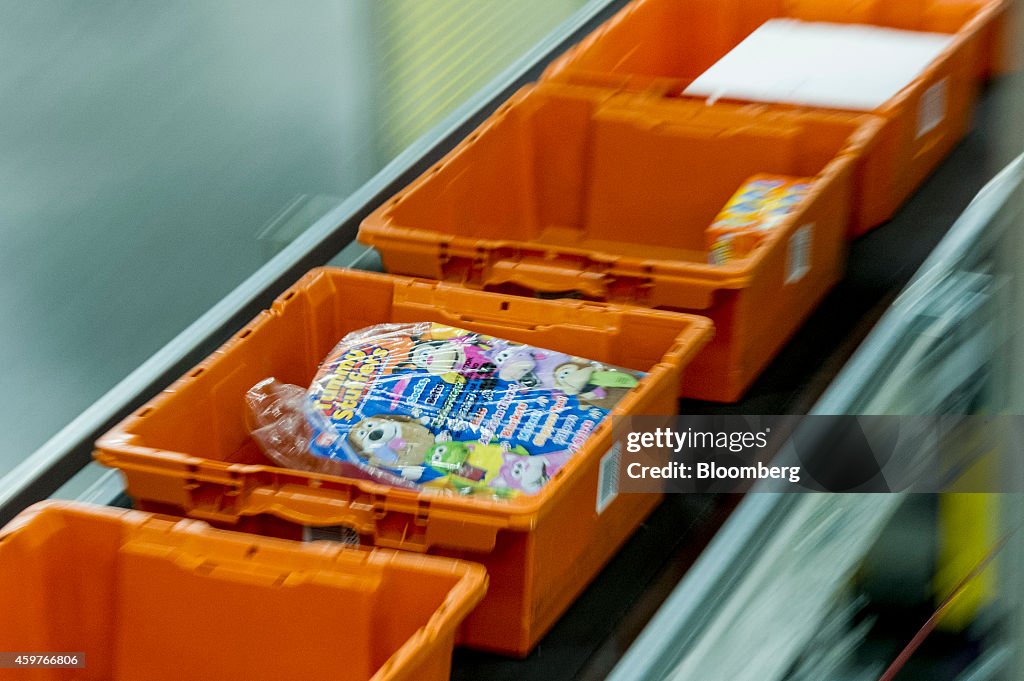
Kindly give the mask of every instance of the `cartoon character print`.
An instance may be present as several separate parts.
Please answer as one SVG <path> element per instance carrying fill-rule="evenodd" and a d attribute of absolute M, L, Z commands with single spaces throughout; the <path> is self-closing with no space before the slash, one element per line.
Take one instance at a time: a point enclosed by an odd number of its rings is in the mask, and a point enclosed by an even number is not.
<path fill-rule="evenodd" d="M 453 481 L 478 485 L 486 485 L 498 476 L 501 469 L 509 458 L 521 458 L 530 456 L 530 452 L 520 445 L 509 448 L 496 442 L 485 444 L 478 441 L 468 442 L 454 441 L 438 442 L 428 451 L 423 463 L 439 473 L 460 479 Z"/>
<path fill-rule="evenodd" d="M 567 362 L 572 361 L 572 357 L 563 353 L 530 347 L 507 341 L 497 340 L 491 352 L 491 358 L 498 371 L 498 376 L 501 380 L 518 383 L 527 388 L 551 390 L 555 388 L 555 368 Z"/>
<path fill-rule="evenodd" d="M 492 377 L 498 370 L 485 352 L 491 348 L 472 335 L 447 339 L 434 339 L 414 338 L 414 344 L 408 354 L 407 361 L 399 364 L 395 368 L 399 370 L 419 370 L 441 378 L 448 383 L 462 382 L 469 379 L 486 379 Z"/>
<path fill-rule="evenodd" d="M 366 458 L 370 464 L 375 466 L 397 468 L 422 466 L 424 458 L 435 442 L 435 436 L 423 423 L 410 417 L 392 414 L 383 414 L 366 418 L 356 424 L 348 433 L 347 439 L 357 454 Z"/>
<path fill-rule="evenodd" d="M 568 461 L 573 455 L 567 451 L 542 455 L 507 457 L 501 469 L 500 475 L 493 483 L 496 488 L 505 488 L 529 494 L 536 494 Z"/>
<path fill-rule="evenodd" d="M 554 373 L 555 388 L 569 395 L 575 395 L 581 403 L 610 411 L 640 380 L 630 372 L 605 370 L 598 363 L 579 361 L 571 361 L 558 366 Z"/>

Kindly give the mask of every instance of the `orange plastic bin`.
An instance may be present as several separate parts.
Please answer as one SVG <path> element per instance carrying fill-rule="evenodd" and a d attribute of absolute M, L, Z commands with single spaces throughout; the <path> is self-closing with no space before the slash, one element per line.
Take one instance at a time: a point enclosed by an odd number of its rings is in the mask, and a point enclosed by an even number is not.
<path fill-rule="evenodd" d="M 178 681 L 182 679 L 217 679 L 221 681 L 281 681 L 285 679 L 447 681 L 456 629 L 486 590 L 486 575 L 479 565 L 381 550 L 362 551 L 327 543 L 303 544 L 215 530 L 204 523 L 82 504 L 47 502 L 28 509 L 0 531 L 0 639 L 4 650 L 40 653 L 84 653 L 84 668 L 0 669 L 0 678 L 29 681 Z"/>
<path fill-rule="evenodd" d="M 852 166 L 875 137 L 881 121 L 873 116 L 829 113 L 752 112 L 742 107 L 708 107 L 696 102 L 684 104 L 572 86 L 547 84 L 522 90 L 448 156 L 362 222 L 359 239 L 378 248 L 388 271 L 456 282 L 469 287 L 516 292 L 577 293 L 585 297 L 681 311 L 710 317 L 716 326 L 715 338 L 688 369 L 681 394 L 694 399 L 736 401 L 842 274 L 845 258 L 845 231 L 849 216 Z M 709 265 L 704 232 L 743 182 L 760 172 L 810 178 L 811 194 L 749 257 L 721 266 Z"/>
<path fill-rule="evenodd" d="M 128 492 L 142 509 L 196 517 L 233 529 L 297 538 L 309 527 L 322 536 L 338 526 L 354 530 L 365 544 L 466 559 L 485 565 L 491 581 L 487 596 L 465 622 L 461 644 L 512 654 L 526 654 L 658 503 L 660 496 L 617 494 L 618 448 L 613 446 L 610 418 L 594 431 L 578 454 L 537 494 L 506 501 L 440 495 L 333 476 L 285 469 L 271 465 L 250 437 L 246 424 L 245 391 L 267 376 L 298 385 L 309 385 L 322 358 L 350 331 L 385 322 L 435 321 L 647 372 L 639 385 L 623 398 L 612 414 L 674 414 L 681 371 L 712 333 L 707 319 L 656 311 L 581 302 L 542 301 L 473 291 L 443 284 L 347 270 L 321 269 L 307 275 L 216 353 L 97 442 L 97 460 L 123 470 Z"/>
<path fill-rule="evenodd" d="M 856 236 L 888 220 L 968 131 L 981 78 L 1000 64 L 996 53 L 1007 23 L 1007 0 L 635 0 L 546 70 L 546 79 L 648 92 L 659 97 L 677 97 L 688 85 L 768 19 L 777 18 L 874 25 L 899 29 L 955 34 L 955 39 L 915 82 L 874 112 L 888 121 L 865 164 L 881 167 L 874 180 L 863 179 L 858 185 L 851 231 Z"/>
<path fill-rule="evenodd" d="M 1016 0 L 996 0 L 991 21 L 982 31 L 981 44 L 981 79 L 986 80 L 1011 73 L 1020 68 L 1019 64 L 1015 63 L 1016 57 L 1013 40 L 1016 36 L 1015 23 L 1017 17 Z"/>

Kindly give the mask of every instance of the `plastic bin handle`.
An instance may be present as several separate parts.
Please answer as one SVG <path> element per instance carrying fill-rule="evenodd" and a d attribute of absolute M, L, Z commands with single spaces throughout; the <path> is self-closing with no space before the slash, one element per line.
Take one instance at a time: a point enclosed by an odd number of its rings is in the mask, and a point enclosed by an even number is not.
<path fill-rule="evenodd" d="M 524 259 L 519 261 L 507 260 L 498 260 L 491 264 L 485 278 L 484 285 L 496 285 L 513 283 L 541 292 L 552 293 L 576 291 L 585 296 L 601 299 L 606 298 L 610 282 L 608 275 L 597 272 L 590 272 L 568 265 L 535 259 Z"/>
<path fill-rule="evenodd" d="M 268 513 L 293 523 L 310 526 L 344 526 L 354 530 L 361 534 L 372 534 L 375 530 L 378 515 L 371 504 L 350 503 L 327 491 L 304 487 L 286 485 L 276 489 L 269 486 L 259 486 L 251 489 L 245 502 L 247 512 Z"/>
<path fill-rule="evenodd" d="M 435 545 L 453 546 L 457 548 L 486 552 L 494 549 L 498 531 L 507 524 L 495 518 L 477 517 L 471 522 L 457 513 L 427 512 L 420 516 L 410 510 L 383 510 L 378 504 L 343 501 L 329 491 L 307 489 L 297 490 L 293 493 L 264 487 L 252 489 L 246 504 L 248 511 L 269 513 L 293 523 L 313 527 L 340 526 L 350 528 L 360 535 L 373 537 L 373 545 L 413 552 L 425 552 Z M 201 518 L 200 510 L 191 514 Z"/>

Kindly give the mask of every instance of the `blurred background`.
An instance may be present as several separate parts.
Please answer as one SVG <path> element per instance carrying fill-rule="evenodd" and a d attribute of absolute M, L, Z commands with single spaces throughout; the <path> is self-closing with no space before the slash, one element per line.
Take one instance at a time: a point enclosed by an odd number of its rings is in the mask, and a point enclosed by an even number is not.
<path fill-rule="evenodd" d="M 0 5 L 0 362 L 0 476 L 13 467 L 250 275 L 269 258 L 584 4 L 581 0 L 305 0 L 300 4 L 271 0 L 171 0 L 167 2 L 108 0 L 84 3 L 4 0 Z"/>

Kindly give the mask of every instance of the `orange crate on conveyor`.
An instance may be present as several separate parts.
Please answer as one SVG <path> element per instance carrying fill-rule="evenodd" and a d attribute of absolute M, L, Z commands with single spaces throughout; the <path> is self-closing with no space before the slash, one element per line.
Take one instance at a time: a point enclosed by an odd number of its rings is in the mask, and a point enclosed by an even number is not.
<path fill-rule="evenodd" d="M 848 109 L 848 94 L 862 84 L 881 83 L 906 53 L 899 40 L 920 41 L 935 33 L 940 40 L 905 81 L 897 82 L 891 92 L 866 107 L 887 121 L 878 143 L 864 162 L 864 178 L 858 183 L 851 232 L 858 235 L 888 220 L 968 131 L 980 80 L 1003 67 L 1000 53 L 1009 24 L 1009 1 L 1001 0 L 636 0 L 546 69 L 545 79 L 647 92 L 657 97 L 680 97 L 696 84 L 699 98 L 709 96 L 698 87 L 717 63 L 771 20 L 786 19 L 838 25 L 840 40 L 854 24 L 877 31 L 892 56 L 878 65 L 853 55 L 845 57 L 834 83 L 825 83 L 825 90 L 837 95 L 836 104 L 812 101 L 810 107 Z M 750 84 L 754 92 L 767 83 L 782 89 L 783 97 L 761 99 L 741 89 L 738 94 L 726 89 L 716 97 L 779 103 L 786 108 L 802 104 L 799 84 L 790 82 L 793 64 L 766 75 L 757 71 L 756 59 Z M 818 38 L 818 49 L 824 55 L 838 48 L 836 39 Z M 763 55 L 767 61 L 785 51 L 777 46 Z M 807 64 L 821 63 L 812 57 Z"/>
<path fill-rule="evenodd" d="M 661 101 L 641 96 L 549 83 L 523 89 L 444 159 L 365 219 L 358 238 L 377 248 L 388 271 L 454 282 L 469 287 L 514 292 L 576 293 L 584 297 L 687 312 L 712 318 L 716 337 L 688 369 L 681 393 L 688 398 L 736 401 L 841 276 L 845 261 L 845 232 L 849 218 L 853 166 L 875 138 L 881 121 L 869 114 L 753 112 L 746 108 Z M 706 232 L 746 181 L 763 173 L 802 178 L 810 189 L 747 255 L 723 264 L 710 264 Z"/>
<path fill-rule="evenodd" d="M 319 269 L 306 276 L 212 356 L 98 441 L 96 459 L 124 471 L 128 492 L 140 508 L 190 516 L 234 529 L 298 539 L 308 529 L 345 527 L 355 531 L 365 544 L 469 560 L 485 565 L 491 581 L 486 598 L 465 622 L 461 644 L 512 654 L 526 654 L 660 501 L 659 494 L 617 494 L 618 448 L 613 446 L 610 417 L 594 430 L 578 452 L 534 495 L 504 500 L 441 494 L 274 466 L 251 437 L 246 418 L 246 391 L 269 376 L 294 385 L 309 385 L 325 356 L 345 334 L 374 324 L 432 321 L 647 373 L 618 403 L 610 416 L 674 414 L 681 373 L 713 332 L 709 320 L 685 315 L 577 301 L 545 301 L 480 292 L 443 284 L 347 270 Z"/>
<path fill-rule="evenodd" d="M 332 543 L 303 544 L 211 529 L 206 523 L 82 504 L 46 502 L 25 511 L 0 531 L 0 640 L 5 650 L 41 653 L 85 653 L 80 668 L 0 670 L 2 678 L 41 681 L 178 681 L 184 679 L 217 679 L 221 681 L 280 681 L 284 679 L 334 679 L 340 681 L 447 681 L 457 626 L 484 594 L 487 576 L 479 565 L 383 550 L 363 551 Z"/>

